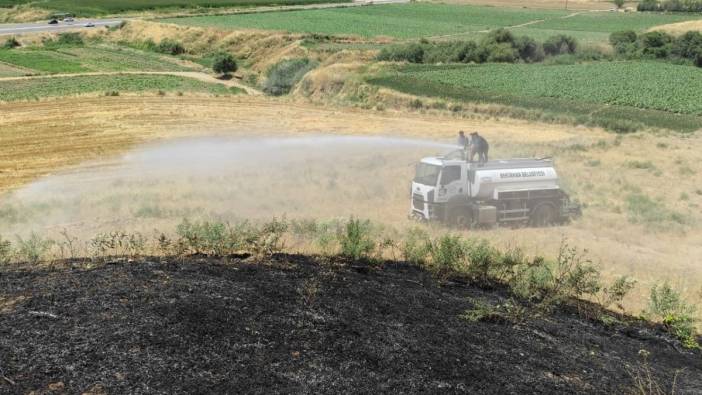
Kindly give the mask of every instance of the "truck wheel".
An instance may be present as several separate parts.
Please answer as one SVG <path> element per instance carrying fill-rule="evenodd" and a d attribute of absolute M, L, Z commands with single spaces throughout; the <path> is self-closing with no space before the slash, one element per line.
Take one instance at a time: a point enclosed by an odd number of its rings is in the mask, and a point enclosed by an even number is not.
<path fill-rule="evenodd" d="M 462 208 L 454 208 L 450 213 L 451 224 L 457 227 L 457 228 L 466 229 L 470 228 L 472 224 L 472 217 L 471 213 L 468 209 Z"/>
<path fill-rule="evenodd" d="M 543 227 L 547 226 L 552 225 L 556 222 L 556 214 L 555 209 L 552 204 L 546 203 L 542 203 L 534 208 L 530 217 L 530 225 L 537 227 Z"/>

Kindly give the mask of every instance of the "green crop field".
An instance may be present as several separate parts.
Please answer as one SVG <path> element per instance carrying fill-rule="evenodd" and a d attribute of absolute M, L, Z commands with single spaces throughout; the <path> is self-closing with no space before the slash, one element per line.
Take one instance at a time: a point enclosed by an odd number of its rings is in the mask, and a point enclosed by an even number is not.
<path fill-rule="evenodd" d="M 29 79 L 0 81 L 0 101 L 30 100 L 45 97 L 60 97 L 91 93 L 114 92 L 174 91 L 207 93 L 214 94 L 230 94 L 234 92 L 222 85 L 205 83 L 189 78 L 165 75 L 109 75 L 107 76 L 77 76 L 53 78 L 33 78 Z"/>
<path fill-rule="evenodd" d="M 11 77 L 22 76 L 27 74 L 27 71 L 19 68 L 14 67 L 10 65 L 2 63 L 0 63 L 0 78 L 5 77 Z"/>
<path fill-rule="evenodd" d="M 416 3 L 330 9 L 217 16 L 210 16 L 168 19 L 163 21 L 194 26 L 210 26 L 222 28 L 249 28 L 279 30 L 295 32 L 354 35 L 367 37 L 380 36 L 388 36 L 400 38 L 413 38 L 474 32 L 521 24 L 540 19 L 566 15 L 565 11 L 536 10 Z"/>
<path fill-rule="evenodd" d="M 605 126 L 611 121 L 627 120 L 649 126 L 689 131 L 702 128 L 702 101 L 698 98 L 702 89 L 702 74 L 698 68 L 655 62 L 601 62 L 597 63 L 566 65 L 552 65 L 500 64 L 433 66 L 417 65 L 404 67 L 380 77 L 370 79 L 371 83 L 418 95 L 450 98 L 468 102 L 495 103 L 571 116 Z"/>
<path fill-rule="evenodd" d="M 112 47 L 62 47 L 54 49 L 40 48 L 14 49 L 0 49 L 0 61 L 25 68 L 34 70 L 39 73 L 75 73 L 95 71 L 186 71 L 191 69 L 168 60 L 163 56 L 128 48 Z"/>
<path fill-rule="evenodd" d="M 511 27 L 529 23 L 529 25 L 513 28 L 518 32 L 543 39 L 556 34 L 570 34 L 585 42 L 606 41 L 610 32 L 627 29 L 642 31 L 654 26 L 682 21 L 702 18 L 700 14 L 622 13 L 607 12 L 585 13 L 572 16 L 570 12 L 559 10 L 540 10 L 418 3 L 318 10 L 196 17 L 166 19 L 165 22 L 194 26 L 203 26 L 223 28 L 249 28 L 288 31 L 292 32 L 355 35 L 366 37 L 387 36 L 405 39 L 450 35 L 460 39 L 478 36 L 485 31 L 501 27 Z"/>
<path fill-rule="evenodd" d="M 90 71 L 83 67 L 78 58 L 69 58 L 60 55 L 52 51 L 27 49 L 4 49 L 0 51 L 0 61 L 41 72 L 48 73 L 76 73 Z"/>
<path fill-rule="evenodd" d="M 192 8 L 205 7 L 209 8 L 228 7 L 242 7 L 272 5 L 287 5 L 344 2 L 349 0 L 102 0 L 98 1 L 94 0 L 0 0 L 0 7 L 8 7 L 18 4 L 25 4 L 30 3 L 35 6 L 47 9 L 73 13 L 79 16 L 89 16 L 120 13 L 124 12 L 152 10 L 166 8 Z"/>

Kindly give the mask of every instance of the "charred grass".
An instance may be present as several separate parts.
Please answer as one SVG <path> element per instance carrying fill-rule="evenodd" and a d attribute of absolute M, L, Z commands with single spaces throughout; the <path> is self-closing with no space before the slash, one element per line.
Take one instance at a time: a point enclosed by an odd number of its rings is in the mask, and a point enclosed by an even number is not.
<path fill-rule="evenodd" d="M 243 256 L 113 259 L 102 263 L 83 260 L 62 261 L 51 268 L 34 266 L 0 267 L 0 314 L 2 389 L 7 394 L 33 391 L 161 393 L 188 392 L 337 392 L 342 391 L 459 392 L 566 392 L 607 393 L 632 391 L 646 377 L 665 390 L 674 387 L 682 393 L 694 393 L 702 389 L 702 363 L 698 352 L 677 352 L 660 328 L 637 322 L 609 326 L 583 318 L 570 307 L 558 308 L 547 316 L 515 321 L 495 315 L 512 302 L 506 289 L 477 287 L 458 278 L 438 281 L 432 272 L 407 263 L 354 261 L 346 258 L 321 258 L 280 254 L 256 259 Z M 466 320 L 465 313 L 483 308 L 491 313 Z M 649 354 L 644 366 L 640 352 Z"/>

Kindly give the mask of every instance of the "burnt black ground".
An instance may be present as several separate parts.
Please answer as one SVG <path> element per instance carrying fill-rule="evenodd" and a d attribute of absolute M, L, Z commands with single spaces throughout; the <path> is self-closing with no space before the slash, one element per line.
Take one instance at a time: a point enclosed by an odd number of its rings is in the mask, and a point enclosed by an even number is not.
<path fill-rule="evenodd" d="M 116 394 L 195 393 L 370 393 L 374 392 L 583 393 L 622 393 L 631 388 L 631 370 L 640 364 L 639 350 L 647 350 L 653 372 L 662 387 L 669 390 L 677 370 L 677 390 L 681 393 L 702 393 L 702 355 L 698 352 L 681 352 L 655 328 L 647 326 L 611 328 L 568 312 L 559 312 L 547 318 L 536 318 L 516 326 L 508 323 L 468 322 L 458 317 L 478 300 L 495 304 L 505 296 L 499 291 L 483 290 L 463 284 L 439 284 L 424 270 L 404 264 L 387 264 L 376 268 L 367 266 L 321 264 L 313 258 L 281 255 L 265 263 L 197 258 L 182 262 L 112 263 L 89 268 L 79 263 L 52 269 L 5 267 L 0 270 L 0 367 L 15 386 L 0 377 L 0 393 L 79 393 L 86 391 Z"/>

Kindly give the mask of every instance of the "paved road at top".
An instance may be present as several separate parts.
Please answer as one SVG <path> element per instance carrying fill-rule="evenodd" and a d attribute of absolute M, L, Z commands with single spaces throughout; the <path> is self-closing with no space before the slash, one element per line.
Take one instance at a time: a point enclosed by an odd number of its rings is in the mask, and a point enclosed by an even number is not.
<path fill-rule="evenodd" d="M 85 27 L 85 23 L 92 22 L 95 27 L 106 26 L 114 26 L 118 25 L 123 21 L 120 19 L 109 19 L 99 20 L 77 20 L 71 23 L 61 22 L 57 24 L 51 25 L 47 22 L 37 23 L 11 24 L 0 24 L 0 35 L 18 35 L 28 33 L 34 33 L 60 31 L 76 29 L 90 29 L 94 27 Z"/>
<path fill-rule="evenodd" d="M 84 26 L 88 22 L 92 22 L 96 27 L 105 26 L 115 26 L 120 24 L 124 19 L 97 19 L 91 19 L 77 20 L 71 23 L 61 22 L 50 26 L 48 22 L 13 24 L 0 24 L 0 36 L 5 35 L 16 35 L 34 33 L 62 31 L 76 29 L 91 29 Z M 383 4 L 409 3 L 411 0 L 354 0 L 350 3 L 328 3 L 287 6 L 249 8 L 231 12 L 231 14 L 265 12 L 286 11 L 312 9 L 337 8 Z M 197 16 L 197 14 L 192 14 L 191 16 Z M 167 17 L 173 17 L 172 15 Z"/>

